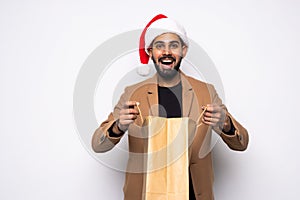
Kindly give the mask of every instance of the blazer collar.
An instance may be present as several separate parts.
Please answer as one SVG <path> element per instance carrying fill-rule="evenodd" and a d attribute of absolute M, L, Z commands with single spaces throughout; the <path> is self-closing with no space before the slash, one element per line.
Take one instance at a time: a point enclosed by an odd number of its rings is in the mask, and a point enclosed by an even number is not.
<path fill-rule="evenodd" d="M 188 82 L 187 77 L 183 72 L 179 70 L 182 86 L 182 107 L 183 105 L 182 112 L 182 116 L 187 118 L 190 114 L 192 103 L 194 96 L 191 84 Z M 158 116 L 159 114 L 158 95 L 158 89 L 157 84 L 158 86 L 157 79 L 157 73 L 147 81 L 148 85 L 147 92 L 147 97 L 150 111 L 152 116 Z"/>

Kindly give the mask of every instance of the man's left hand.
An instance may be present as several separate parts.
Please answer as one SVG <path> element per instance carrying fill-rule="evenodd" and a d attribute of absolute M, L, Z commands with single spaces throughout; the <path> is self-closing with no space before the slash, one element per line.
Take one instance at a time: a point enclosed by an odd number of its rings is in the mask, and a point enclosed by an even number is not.
<path fill-rule="evenodd" d="M 206 106 L 206 110 L 202 118 L 202 122 L 207 125 L 213 126 L 215 128 L 220 128 L 221 130 L 228 131 L 231 129 L 231 125 L 229 117 L 226 115 L 226 111 L 225 108 L 220 105 L 214 104 L 209 104 L 207 105 Z M 204 110 L 204 107 L 203 108 Z"/>

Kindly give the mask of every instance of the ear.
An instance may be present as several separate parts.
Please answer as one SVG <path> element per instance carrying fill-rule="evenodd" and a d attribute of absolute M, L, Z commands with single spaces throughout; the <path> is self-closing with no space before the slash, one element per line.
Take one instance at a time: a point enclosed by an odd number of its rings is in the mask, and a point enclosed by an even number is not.
<path fill-rule="evenodd" d="M 186 55 L 188 48 L 188 47 L 184 45 L 182 48 L 182 57 L 184 58 Z"/>
<path fill-rule="evenodd" d="M 153 53 L 152 52 L 152 48 L 149 48 L 148 51 L 150 59 L 152 59 Z"/>

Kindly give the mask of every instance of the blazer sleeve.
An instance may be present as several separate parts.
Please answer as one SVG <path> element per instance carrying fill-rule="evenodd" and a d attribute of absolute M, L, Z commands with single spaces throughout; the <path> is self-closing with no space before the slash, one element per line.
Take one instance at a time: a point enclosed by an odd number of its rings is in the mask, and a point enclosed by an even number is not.
<path fill-rule="evenodd" d="M 227 116 L 230 117 L 233 127 L 234 125 L 235 131 L 233 135 L 225 134 L 222 130 L 218 128 L 214 128 L 214 130 L 218 133 L 229 148 L 233 150 L 242 151 L 246 150 L 248 145 L 249 139 L 248 131 L 229 113 L 226 107 L 222 102 L 222 101 L 219 97 L 215 89 L 212 85 L 211 84 L 209 88 L 212 99 L 212 102 L 221 105 L 226 111 Z"/>
<path fill-rule="evenodd" d="M 117 104 L 114 108 L 114 111 L 109 114 L 106 120 L 102 122 L 98 128 L 95 131 L 92 138 L 92 149 L 97 153 L 105 152 L 111 150 L 120 140 L 124 134 L 120 135 L 120 137 L 110 137 L 109 134 L 109 130 L 119 118 L 119 113 L 125 102 L 128 98 L 128 88 L 126 88 L 124 93 L 121 96 Z"/>

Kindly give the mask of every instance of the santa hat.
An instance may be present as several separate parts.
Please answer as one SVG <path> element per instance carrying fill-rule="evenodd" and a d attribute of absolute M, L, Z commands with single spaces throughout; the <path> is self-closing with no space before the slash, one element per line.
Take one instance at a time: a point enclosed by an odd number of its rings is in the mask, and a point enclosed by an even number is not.
<path fill-rule="evenodd" d="M 178 35 L 182 40 L 187 47 L 189 44 L 187 35 L 185 29 L 178 23 L 174 20 L 173 20 L 162 14 L 158 14 L 160 15 L 155 16 L 146 26 L 142 32 L 142 33 L 140 37 L 139 50 L 140 60 L 142 64 L 148 64 L 149 58 L 148 52 L 147 50 L 150 46 L 153 40 L 158 36 L 164 33 L 174 33 Z"/>

